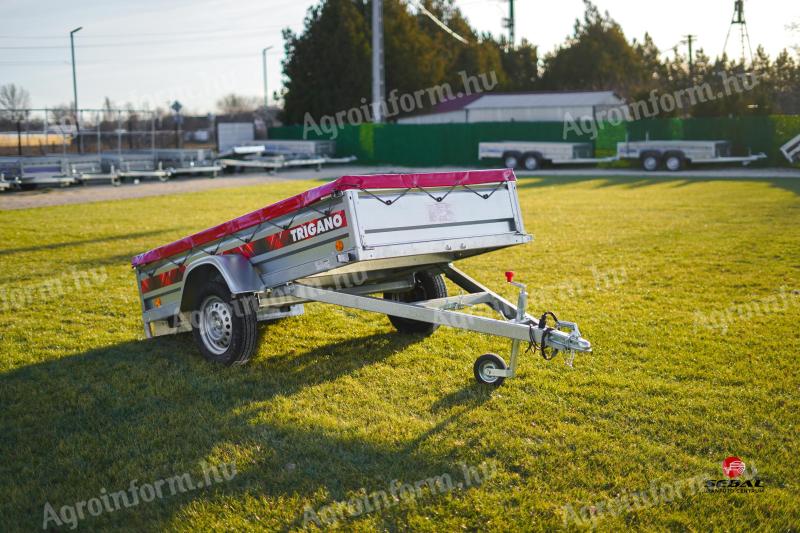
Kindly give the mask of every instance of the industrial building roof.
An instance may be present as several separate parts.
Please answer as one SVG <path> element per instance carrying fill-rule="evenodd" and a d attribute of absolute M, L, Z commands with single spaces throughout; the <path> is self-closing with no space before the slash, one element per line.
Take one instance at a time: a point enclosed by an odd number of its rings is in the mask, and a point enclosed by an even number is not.
<path fill-rule="evenodd" d="M 457 111 L 465 109 L 527 108 L 549 107 L 617 105 L 625 104 L 623 100 L 612 91 L 563 91 L 559 92 L 531 92 L 509 93 L 493 93 L 466 95 L 441 102 L 430 110 L 430 114 Z"/>
<path fill-rule="evenodd" d="M 512 108 L 553 107 L 582 106 L 619 105 L 625 102 L 612 91 L 587 91 L 585 92 L 541 92 L 519 93 L 505 93 L 485 94 L 464 106 L 467 109 Z"/>

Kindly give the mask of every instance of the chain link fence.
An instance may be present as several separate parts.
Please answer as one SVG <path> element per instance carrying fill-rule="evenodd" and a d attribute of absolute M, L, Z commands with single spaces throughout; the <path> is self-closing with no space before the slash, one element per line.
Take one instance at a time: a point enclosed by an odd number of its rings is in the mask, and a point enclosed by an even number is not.
<path fill-rule="evenodd" d="M 0 156 L 38 156 L 58 154 L 117 152 L 178 148 L 195 149 L 213 149 L 216 145 L 216 118 L 212 115 L 203 116 L 161 115 L 151 110 L 121 109 L 81 109 L 77 111 L 62 109 L 20 109 L 0 111 Z"/>

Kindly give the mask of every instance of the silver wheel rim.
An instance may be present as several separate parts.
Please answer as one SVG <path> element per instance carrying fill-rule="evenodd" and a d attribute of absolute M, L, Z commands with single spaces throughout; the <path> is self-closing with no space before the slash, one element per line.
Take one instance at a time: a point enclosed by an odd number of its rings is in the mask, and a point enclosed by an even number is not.
<path fill-rule="evenodd" d="M 517 159 L 513 157 L 507 157 L 505 160 L 505 164 L 506 168 L 515 168 L 517 165 Z"/>
<path fill-rule="evenodd" d="M 232 315 L 230 306 L 217 296 L 209 296 L 203 303 L 201 307 L 200 318 L 200 325 L 199 329 L 205 345 L 210 351 L 216 355 L 221 355 L 229 348 L 232 335 Z"/>
<path fill-rule="evenodd" d="M 669 170 L 674 171 L 679 169 L 680 167 L 680 161 L 678 158 L 672 157 L 667 160 L 667 166 Z"/>
<path fill-rule="evenodd" d="M 538 162 L 536 158 L 530 157 L 532 158 L 527 158 L 525 161 L 525 166 L 527 170 L 536 170 L 538 167 Z"/>
<path fill-rule="evenodd" d="M 482 364 L 479 368 L 479 374 L 484 382 L 489 383 L 494 383 L 499 378 L 496 376 L 491 376 L 486 373 L 489 369 L 493 370 L 497 369 L 497 368 L 494 362 L 487 362 Z"/>
<path fill-rule="evenodd" d="M 657 162 L 655 158 L 651 157 L 649 157 L 645 159 L 645 168 L 648 170 L 655 170 L 657 166 Z"/>

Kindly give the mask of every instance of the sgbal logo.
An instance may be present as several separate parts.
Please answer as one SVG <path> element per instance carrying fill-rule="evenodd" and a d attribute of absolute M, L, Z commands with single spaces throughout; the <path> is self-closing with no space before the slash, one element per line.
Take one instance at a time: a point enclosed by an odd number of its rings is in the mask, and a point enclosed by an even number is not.
<path fill-rule="evenodd" d="M 745 468 L 745 464 L 740 458 L 733 456 L 729 456 L 723 461 L 722 466 L 723 473 L 729 478 L 733 479 L 739 477 L 744 472 Z"/>
<path fill-rule="evenodd" d="M 705 480 L 706 492 L 760 492 L 765 490 L 765 485 L 763 480 L 758 477 L 756 469 L 751 466 L 749 473 L 746 473 L 746 465 L 744 461 L 736 456 L 728 456 L 721 464 L 723 474 L 729 479 L 711 480 Z"/>
<path fill-rule="evenodd" d="M 290 229 L 292 242 L 297 242 L 346 226 L 346 219 L 343 211 L 339 211 L 322 218 L 313 220 Z"/>

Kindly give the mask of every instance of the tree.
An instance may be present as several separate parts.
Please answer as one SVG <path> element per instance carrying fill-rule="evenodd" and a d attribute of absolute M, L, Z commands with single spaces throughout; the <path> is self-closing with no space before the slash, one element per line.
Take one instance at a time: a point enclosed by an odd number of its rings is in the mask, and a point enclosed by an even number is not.
<path fill-rule="evenodd" d="M 585 12 L 583 19 L 575 21 L 573 35 L 568 38 L 565 44 L 545 57 L 545 67 L 541 82 L 541 87 L 551 90 L 613 90 L 623 96 L 629 97 L 633 95 L 647 78 L 645 61 L 641 54 L 627 41 L 620 25 L 610 17 L 609 13 L 601 14 L 597 7 L 588 0 L 584 0 Z"/>
<path fill-rule="evenodd" d="M 114 111 L 114 105 L 112 101 L 111 101 L 109 97 L 105 97 L 103 104 L 103 121 L 110 122 L 116 119 Z"/>
<path fill-rule="evenodd" d="M 665 59 L 650 35 L 628 41 L 620 25 L 607 12 L 603 13 L 589 0 L 584 0 L 585 12 L 563 44 L 541 60 L 536 46 L 524 40 L 514 48 L 504 38 L 476 32 L 451 0 L 421 0 L 419 4 L 453 31 L 467 40 L 467 44 L 455 39 L 424 12 L 406 0 L 383 0 L 384 15 L 385 95 L 412 95 L 438 88 L 438 94 L 445 95 L 442 84 L 449 84 L 453 95 L 462 90 L 461 71 L 470 76 L 491 75 L 496 84 L 488 90 L 507 91 L 561 90 L 611 90 L 630 101 L 649 101 L 670 92 L 683 106 L 659 107 L 657 116 L 721 116 L 775 112 L 796 113 L 800 104 L 800 58 L 783 51 L 774 61 L 760 49 L 751 65 L 742 65 L 725 57 L 712 59 L 698 49 L 691 74 L 687 57 L 676 49 L 674 58 Z M 284 30 L 286 58 L 283 64 L 284 84 L 284 123 L 302 123 L 308 112 L 317 123 L 324 116 L 340 116 L 352 108 L 368 109 L 371 98 L 371 0 L 323 0 L 308 10 L 302 34 Z M 754 69 L 759 81 L 756 86 L 731 92 L 722 81 Z M 711 88 L 716 96 L 721 90 L 727 96 L 696 102 L 689 93 L 701 86 Z M 435 103 L 431 98 L 414 98 L 413 114 L 425 110 Z M 358 118 L 369 120 L 369 113 L 357 113 Z M 800 22 L 788 27 L 800 33 Z"/>
<path fill-rule="evenodd" d="M 501 63 L 507 79 L 505 83 L 500 84 L 501 90 L 518 91 L 529 91 L 535 89 L 539 80 L 538 63 L 538 48 L 523 38 L 521 42 L 517 47 L 509 48 L 505 46 L 505 40 L 503 39 L 497 44 L 501 51 Z"/>
<path fill-rule="evenodd" d="M 283 33 L 286 58 L 283 62 L 283 72 L 285 77 L 284 120 L 291 123 L 302 123 L 307 112 L 317 121 L 323 116 L 363 105 L 370 100 L 371 67 L 370 62 L 370 37 L 366 20 L 367 5 L 359 0 L 328 0 L 310 8 L 305 20 L 303 33 L 298 35 L 287 28 Z"/>
<path fill-rule="evenodd" d="M 19 120 L 23 113 L 14 110 L 26 109 L 30 107 L 30 100 L 29 93 L 23 88 L 12 83 L 0 86 L 0 110 L 2 110 L 4 117 L 13 120 Z"/>
<path fill-rule="evenodd" d="M 260 100 L 258 97 L 238 95 L 234 93 L 231 93 L 224 96 L 217 101 L 217 108 L 221 115 L 234 115 L 254 112 L 260 106 Z"/>

